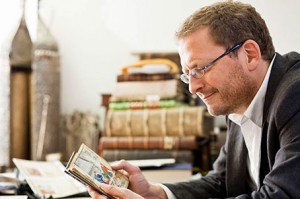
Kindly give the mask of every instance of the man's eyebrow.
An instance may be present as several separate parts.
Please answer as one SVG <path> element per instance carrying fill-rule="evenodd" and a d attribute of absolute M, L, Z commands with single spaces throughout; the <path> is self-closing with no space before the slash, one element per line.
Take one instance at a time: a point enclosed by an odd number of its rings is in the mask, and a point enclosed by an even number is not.
<path fill-rule="evenodd" d="M 187 70 L 193 70 L 191 69 L 199 67 L 196 63 L 196 61 L 192 61 L 189 65 L 187 63 L 184 68 Z"/>

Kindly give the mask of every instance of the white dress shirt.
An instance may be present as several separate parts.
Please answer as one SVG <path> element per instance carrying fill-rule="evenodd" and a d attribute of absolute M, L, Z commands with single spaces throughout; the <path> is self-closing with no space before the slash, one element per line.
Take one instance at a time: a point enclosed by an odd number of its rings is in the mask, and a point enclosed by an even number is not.
<path fill-rule="evenodd" d="M 276 55 L 275 55 L 272 60 L 262 83 L 258 91 L 252 101 L 243 115 L 235 114 L 230 114 L 228 117 L 230 120 L 240 126 L 245 142 L 248 152 L 247 163 L 251 180 L 250 178 L 250 183 L 258 189 L 259 179 L 259 175 L 261 156 L 260 150 L 261 150 L 262 123 L 263 111 L 265 96 L 272 66 Z M 165 191 L 169 199 L 176 199 L 175 195 L 165 186 L 161 185 Z"/>
<path fill-rule="evenodd" d="M 251 179 L 253 185 L 258 189 L 259 179 L 260 161 L 261 155 L 260 150 L 261 152 L 261 146 L 262 126 L 263 110 L 266 92 L 271 70 L 275 56 L 274 56 L 271 62 L 262 84 L 259 89 L 252 101 L 243 115 L 235 114 L 230 114 L 228 117 L 229 119 L 240 126 L 245 142 L 248 152 L 248 161 L 247 161 L 249 172 Z"/>

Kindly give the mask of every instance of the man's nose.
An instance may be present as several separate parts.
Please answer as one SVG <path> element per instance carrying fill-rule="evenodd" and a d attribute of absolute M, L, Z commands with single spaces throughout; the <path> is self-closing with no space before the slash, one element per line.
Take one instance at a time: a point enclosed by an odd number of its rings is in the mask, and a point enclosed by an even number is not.
<path fill-rule="evenodd" d="M 199 79 L 192 76 L 190 76 L 189 83 L 189 89 L 190 93 L 195 94 L 204 87 L 204 77 L 199 78 Z"/>

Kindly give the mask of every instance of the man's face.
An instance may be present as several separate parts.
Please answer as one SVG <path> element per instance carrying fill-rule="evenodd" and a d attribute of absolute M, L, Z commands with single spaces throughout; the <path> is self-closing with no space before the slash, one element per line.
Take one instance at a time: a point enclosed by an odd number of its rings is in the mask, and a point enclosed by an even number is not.
<path fill-rule="evenodd" d="M 245 59 L 245 56 L 240 56 L 240 53 L 243 53 L 243 46 L 237 50 L 238 57 L 236 57 L 232 54 L 227 55 L 216 62 L 206 70 L 204 76 L 198 79 L 192 76 L 190 76 L 189 88 L 190 92 L 198 95 L 207 106 L 209 112 L 213 115 L 227 115 L 233 113 L 242 114 L 247 108 L 256 93 L 256 85 L 247 73 L 247 67 Z M 190 70 L 196 67 L 203 67 L 215 59 L 227 50 L 223 47 L 215 44 L 209 34 L 208 28 L 203 28 L 191 34 L 179 41 L 179 54 L 181 59 L 182 71 L 188 75 Z"/>

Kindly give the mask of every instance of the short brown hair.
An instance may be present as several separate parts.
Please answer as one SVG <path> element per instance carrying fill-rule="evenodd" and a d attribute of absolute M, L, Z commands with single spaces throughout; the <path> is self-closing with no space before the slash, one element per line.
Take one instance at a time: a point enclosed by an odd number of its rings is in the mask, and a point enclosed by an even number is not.
<path fill-rule="evenodd" d="M 239 2 L 227 1 L 213 4 L 213 5 L 204 7 L 194 13 L 186 19 L 178 31 L 175 36 L 179 40 L 185 37 L 201 28 L 205 27 L 209 27 L 209 30 L 212 37 L 217 44 L 225 46 L 227 49 L 238 43 L 246 40 L 251 39 L 257 42 L 261 50 L 262 58 L 269 61 L 273 58 L 275 51 L 271 37 L 268 29 L 265 22 L 255 8 L 248 4 L 246 4 Z"/>

